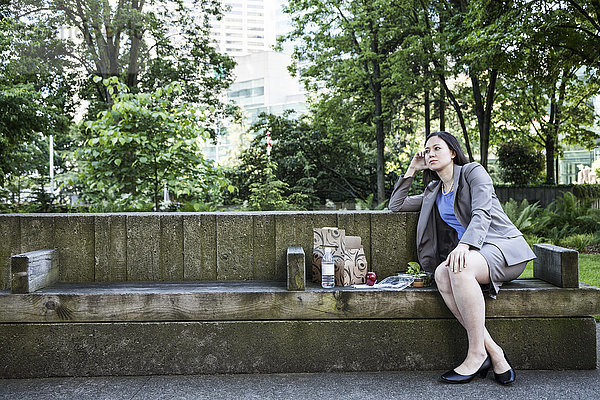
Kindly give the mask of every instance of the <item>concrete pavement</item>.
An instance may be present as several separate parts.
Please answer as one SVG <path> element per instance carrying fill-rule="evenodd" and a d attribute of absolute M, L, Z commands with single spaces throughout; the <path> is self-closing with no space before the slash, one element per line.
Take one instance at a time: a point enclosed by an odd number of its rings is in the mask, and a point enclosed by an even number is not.
<path fill-rule="evenodd" d="M 600 399 L 600 369 L 584 371 L 517 371 L 517 382 L 508 388 L 497 384 L 490 373 L 486 379 L 477 379 L 466 385 L 447 385 L 436 381 L 442 371 L 408 371 L 364 373 L 280 374 L 260 375 L 153 376 L 121 377 L 60 378 L 9 380 L 0 380 L 0 399 L 54 400 L 65 399 L 109 399 L 113 400 L 186 399 L 363 399 L 544 399 Z M 597 327 L 597 341 L 600 342 L 600 323 Z M 596 350 L 600 350 L 599 342 Z"/>

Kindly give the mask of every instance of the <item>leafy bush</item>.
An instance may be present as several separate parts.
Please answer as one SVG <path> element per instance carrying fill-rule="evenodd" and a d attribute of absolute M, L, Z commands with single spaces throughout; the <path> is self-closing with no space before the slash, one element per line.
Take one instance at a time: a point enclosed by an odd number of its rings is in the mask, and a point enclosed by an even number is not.
<path fill-rule="evenodd" d="M 511 199 L 503 205 L 504 210 L 508 217 L 519 230 L 524 233 L 533 230 L 535 218 L 540 208 L 538 203 L 529 204 L 526 198 L 519 204 L 513 199 Z"/>
<path fill-rule="evenodd" d="M 559 244 L 564 247 L 572 248 L 580 252 L 584 251 L 587 246 L 593 244 L 594 240 L 594 236 L 591 234 L 575 234 L 562 238 L 559 242 Z"/>
<path fill-rule="evenodd" d="M 175 95 L 181 92 L 181 85 L 173 83 L 150 93 L 132 93 L 114 77 L 103 81 L 114 100 L 111 110 L 100 113 L 97 120 L 86 122 L 89 137 L 80 152 L 82 167 L 80 173 L 84 197 L 102 209 L 121 208 L 129 210 L 159 210 L 161 196 L 165 182 L 177 201 L 188 201 L 198 199 L 206 201 L 219 194 L 228 184 L 221 170 L 204 157 L 198 138 L 208 138 L 208 133 L 204 128 L 207 110 L 202 110 L 193 104 L 177 101 Z"/>
<path fill-rule="evenodd" d="M 594 237 L 593 235 L 600 231 L 600 210 L 590 208 L 583 203 L 581 203 L 572 193 L 566 192 L 562 198 L 557 199 L 546 209 L 541 212 L 536 218 L 530 232 L 553 244 L 572 247 L 585 248 L 584 244 L 588 240 L 580 236 L 575 239 L 574 235 L 589 234 L 591 239 L 588 245 L 593 243 Z M 569 237 L 568 246 L 562 241 Z"/>
<path fill-rule="evenodd" d="M 535 183 L 541 178 L 541 174 L 544 168 L 544 158 L 542 154 L 526 144 L 517 142 L 508 142 L 499 146 L 498 151 L 498 160 L 501 170 L 501 176 L 504 181 L 509 183 L 518 184 Z"/>
<path fill-rule="evenodd" d="M 580 184 L 578 185 L 573 185 L 573 193 L 578 199 L 586 201 L 589 200 L 593 200 L 600 199 L 600 184 Z"/>
<path fill-rule="evenodd" d="M 301 193 L 295 193 L 287 199 L 284 195 L 285 191 L 289 188 L 288 184 L 278 179 L 275 174 L 276 166 L 273 162 L 269 161 L 261 173 L 260 179 L 250 185 L 250 194 L 248 202 L 251 209 L 256 210 L 266 210 L 270 211 L 277 210 L 295 210 L 303 208 L 293 203 L 295 202 L 301 203 L 306 200 Z"/>

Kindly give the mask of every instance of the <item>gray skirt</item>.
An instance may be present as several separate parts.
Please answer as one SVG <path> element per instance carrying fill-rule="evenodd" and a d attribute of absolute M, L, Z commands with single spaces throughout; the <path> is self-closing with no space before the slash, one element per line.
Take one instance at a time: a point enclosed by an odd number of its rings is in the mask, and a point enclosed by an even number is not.
<path fill-rule="evenodd" d="M 481 285 L 483 291 L 488 293 L 489 296 L 495 299 L 503 283 L 508 282 L 517 278 L 522 274 L 527 265 L 528 261 L 523 262 L 512 266 L 508 266 L 505 258 L 500 248 L 490 243 L 484 243 L 479 252 L 486 259 L 489 269 L 490 284 Z"/>

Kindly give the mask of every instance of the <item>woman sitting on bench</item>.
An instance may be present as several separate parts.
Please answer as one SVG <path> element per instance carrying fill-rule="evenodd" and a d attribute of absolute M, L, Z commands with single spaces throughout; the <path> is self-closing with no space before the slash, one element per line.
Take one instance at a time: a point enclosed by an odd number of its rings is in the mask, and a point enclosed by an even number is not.
<path fill-rule="evenodd" d="M 433 274 L 439 291 L 448 307 L 466 330 L 468 338 L 468 350 L 466 358 L 458 367 L 443 374 L 439 380 L 448 383 L 467 383 L 477 375 L 485 377 L 489 369 L 493 368 L 495 380 L 502 384 L 509 384 L 515 381 L 515 374 L 502 349 L 491 337 L 485 326 L 485 305 L 483 290 L 494 299 L 502 283 L 516 279 L 523 271 L 528 261 L 536 257 L 520 232 L 512 223 L 504 212 L 495 194 L 490 176 L 480 164 L 468 162 L 456 138 L 447 132 L 436 132 L 427 137 L 424 151 L 417 152 L 405 174 L 399 178 L 390 200 L 389 209 L 393 211 L 420 211 L 417 229 L 417 254 L 422 267 L 426 271 Z M 424 193 L 417 196 L 407 196 L 413 178 L 418 171 L 424 171 L 423 179 L 426 186 Z"/>

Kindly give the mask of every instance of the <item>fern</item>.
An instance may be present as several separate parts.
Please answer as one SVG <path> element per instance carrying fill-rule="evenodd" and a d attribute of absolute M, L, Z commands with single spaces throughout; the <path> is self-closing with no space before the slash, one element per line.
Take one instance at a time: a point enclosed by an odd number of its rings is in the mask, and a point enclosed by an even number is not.
<path fill-rule="evenodd" d="M 511 199 L 505 203 L 503 207 L 506 214 L 516 227 L 522 232 L 533 230 L 535 218 L 540 208 L 538 203 L 529 204 L 526 198 L 519 204 L 513 199 Z"/>

